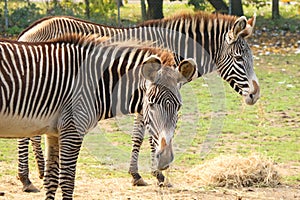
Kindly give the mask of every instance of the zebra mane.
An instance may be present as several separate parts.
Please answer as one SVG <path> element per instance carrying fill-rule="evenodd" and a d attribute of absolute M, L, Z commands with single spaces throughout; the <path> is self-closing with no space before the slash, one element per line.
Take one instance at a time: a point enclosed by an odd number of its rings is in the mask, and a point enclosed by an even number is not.
<path fill-rule="evenodd" d="M 222 20 L 227 21 L 233 24 L 237 18 L 236 16 L 229 15 L 217 13 L 213 13 L 213 14 L 201 11 L 200 11 L 193 13 L 187 12 L 183 12 L 163 19 L 153 20 L 148 20 L 138 25 L 141 26 L 145 26 L 154 24 L 158 23 L 162 24 L 167 23 L 171 21 L 182 20 L 195 20 L 200 22 L 203 19 L 205 21 L 217 19 L 218 20 Z"/>
<path fill-rule="evenodd" d="M 52 39 L 46 42 L 47 43 L 68 43 L 77 45 L 82 46 L 113 46 L 117 48 L 133 48 L 142 50 L 146 52 L 148 52 L 152 55 L 156 55 L 160 58 L 163 65 L 168 66 L 173 66 L 175 65 L 175 61 L 174 54 L 169 50 L 161 47 L 157 47 L 153 41 L 142 41 L 134 39 L 132 39 L 124 41 L 114 41 L 109 39 L 111 38 L 103 36 L 99 36 L 99 34 L 92 34 L 86 35 L 75 33 L 71 33 L 73 34 L 66 34 L 60 37 Z M 40 42 L 43 43 L 45 42 Z"/>
<path fill-rule="evenodd" d="M 98 34 L 89 34 L 87 35 L 79 33 L 69 33 L 65 34 L 56 38 L 51 39 L 45 42 L 51 43 L 70 43 L 79 45 L 83 45 L 90 44 L 97 45 L 109 39 L 110 38 L 105 36 L 101 36 Z M 43 43 L 45 43 L 44 42 L 40 42 Z"/>

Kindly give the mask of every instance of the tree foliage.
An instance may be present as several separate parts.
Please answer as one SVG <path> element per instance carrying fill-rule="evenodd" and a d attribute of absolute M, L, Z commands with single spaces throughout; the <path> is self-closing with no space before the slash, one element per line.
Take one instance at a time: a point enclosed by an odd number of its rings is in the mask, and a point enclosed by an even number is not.
<path fill-rule="evenodd" d="M 246 7 L 252 6 L 256 7 L 255 8 L 259 10 L 261 8 L 267 5 L 267 1 L 265 0 L 243 0 L 243 5 L 248 6 Z"/>
<path fill-rule="evenodd" d="M 48 3 L 47 12 L 46 14 L 49 15 L 64 15 L 81 17 L 84 12 L 83 4 L 81 3 L 74 3 L 73 1 L 67 0 L 63 0 L 59 2 L 55 1 Z"/>
<path fill-rule="evenodd" d="M 74 3 L 74 0 L 47 0 L 43 1 L 47 10 L 40 9 L 44 6 L 37 6 L 37 4 L 31 0 L 21 0 L 23 6 L 16 6 L 15 8 L 11 8 L 8 12 L 5 12 L 5 6 L 0 9 L 0 31 L 10 34 L 16 34 L 25 28 L 34 21 L 46 15 L 68 15 L 88 19 L 95 22 L 104 24 L 115 25 L 117 24 L 117 17 L 116 13 L 117 5 L 117 1 L 122 2 L 122 0 L 86 0 Z M 232 10 L 231 14 L 239 15 L 243 14 L 236 12 L 239 8 L 242 12 L 242 5 L 247 7 L 250 6 L 260 9 L 267 5 L 267 0 L 188 0 L 188 5 L 193 6 L 197 10 L 205 10 L 210 3 L 215 8 L 217 12 L 228 13 Z M 152 19 L 159 19 L 164 17 L 163 12 L 163 0 L 140 0 L 143 20 Z M 279 8 L 279 0 L 272 0 L 272 9 L 270 13 L 272 12 L 272 18 L 276 19 L 280 17 Z M 8 4 L 12 3 L 16 4 L 19 0 L 14 0 L 10 1 L 4 0 Z M 180 0 L 168 0 L 171 1 L 182 1 Z M 127 0 L 123 0 L 125 4 Z M 7 13 L 8 17 L 5 17 Z"/>
<path fill-rule="evenodd" d="M 188 5 L 190 5 L 194 6 L 194 9 L 197 10 L 205 10 L 206 6 L 205 4 L 206 4 L 205 0 L 188 0 Z"/>
<path fill-rule="evenodd" d="M 48 15 L 64 15 L 73 16 L 81 18 L 87 18 L 98 23 L 105 23 L 109 22 L 115 25 L 116 23 L 116 16 L 115 12 L 116 8 L 116 0 L 86 0 L 82 2 L 75 2 L 71 0 L 58 0 L 50 1 L 48 0 L 44 1 L 46 10 L 44 10 L 39 6 L 35 3 L 30 1 L 31 0 L 26 0 L 26 4 L 23 6 L 19 6 L 15 8 L 11 8 L 8 13 L 8 24 L 5 28 L 6 23 L 5 22 L 5 15 L 0 14 L 0 32 L 6 32 L 6 34 L 11 35 L 18 34 L 25 28 L 38 19 Z M 5 13 L 5 9 L 0 9 L 0 13 Z M 8 4 L 12 2 L 9 0 Z"/>
<path fill-rule="evenodd" d="M 35 4 L 29 4 L 23 7 L 19 7 L 11 11 L 9 15 L 8 26 L 6 32 L 11 35 L 21 32 L 23 29 L 23 28 L 28 26 L 33 22 L 38 19 L 42 17 L 41 13 L 40 15 L 40 10 L 42 9 L 38 8 Z"/>

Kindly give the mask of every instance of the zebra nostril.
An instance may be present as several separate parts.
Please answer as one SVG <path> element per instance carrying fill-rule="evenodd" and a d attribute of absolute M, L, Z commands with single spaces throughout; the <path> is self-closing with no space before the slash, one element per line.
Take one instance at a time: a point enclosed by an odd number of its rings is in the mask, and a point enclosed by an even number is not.
<path fill-rule="evenodd" d="M 157 154 L 156 157 L 156 159 L 159 159 L 160 158 L 160 154 Z"/>
<path fill-rule="evenodd" d="M 249 96 L 252 100 L 254 98 L 253 94 L 249 94 Z"/>

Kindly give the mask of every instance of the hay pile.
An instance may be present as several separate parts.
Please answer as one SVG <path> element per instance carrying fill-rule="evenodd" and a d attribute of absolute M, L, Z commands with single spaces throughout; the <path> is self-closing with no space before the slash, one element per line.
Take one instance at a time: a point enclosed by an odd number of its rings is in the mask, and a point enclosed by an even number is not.
<path fill-rule="evenodd" d="M 266 159 L 259 155 L 252 155 L 248 157 L 243 157 L 239 155 L 232 156 L 221 156 L 214 159 L 206 162 L 203 164 L 198 166 L 189 172 L 188 173 L 189 178 L 195 182 L 199 182 L 205 186 L 224 187 L 234 188 L 241 187 L 248 187 L 252 186 L 261 187 L 274 187 L 280 183 L 280 177 L 273 164 L 273 162 L 268 159 Z"/>

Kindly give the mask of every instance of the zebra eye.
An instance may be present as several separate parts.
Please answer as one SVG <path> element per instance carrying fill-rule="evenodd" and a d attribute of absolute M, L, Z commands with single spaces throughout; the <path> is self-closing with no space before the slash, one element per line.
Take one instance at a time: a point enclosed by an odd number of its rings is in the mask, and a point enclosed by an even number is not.
<path fill-rule="evenodd" d="M 236 61 L 239 62 L 243 62 L 244 60 L 242 56 L 240 55 L 236 56 L 235 57 Z"/>
<path fill-rule="evenodd" d="M 155 103 L 154 102 L 150 102 L 148 103 L 149 107 L 153 107 Z"/>

